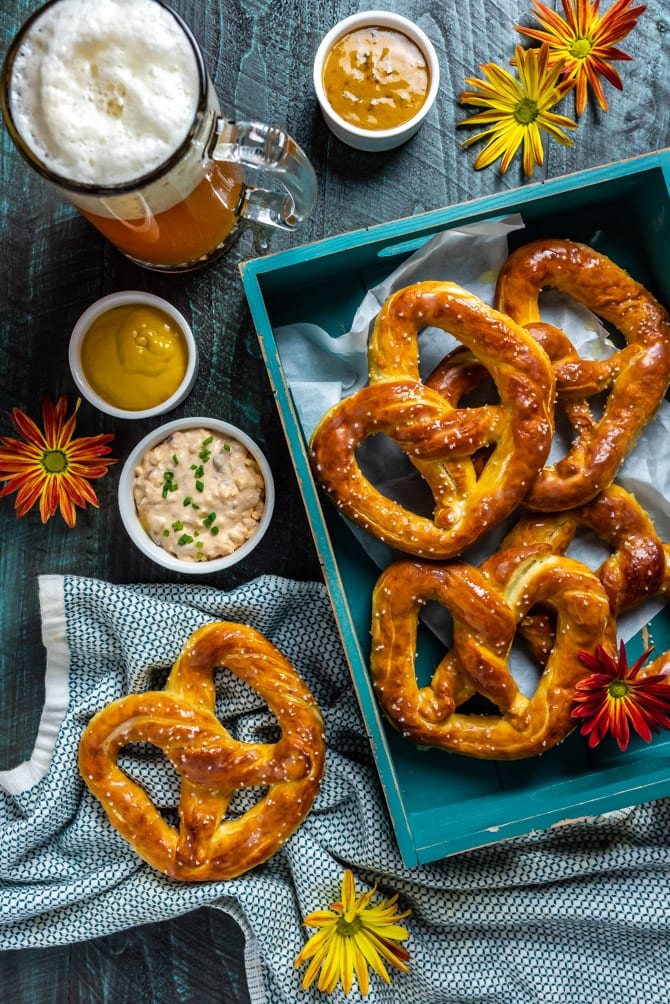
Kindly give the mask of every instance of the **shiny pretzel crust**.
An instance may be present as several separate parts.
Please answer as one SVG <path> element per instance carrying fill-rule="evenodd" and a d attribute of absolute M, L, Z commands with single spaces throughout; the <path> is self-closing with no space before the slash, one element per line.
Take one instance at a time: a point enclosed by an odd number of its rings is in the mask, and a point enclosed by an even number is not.
<path fill-rule="evenodd" d="M 648 291 L 612 261 L 588 246 L 570 241 L 544 239 L 524 245 L 509 256 L 499 274 L 494 305 L 533 332 L 552 358 L 557 384 L 558 400 L 575 428 L 576 438 L 566 457 L 542 469 L 523 502 L 537 511 L 555 512 L 587 503 L 612 482 L 621 464 L 656 413 L 670 380 L 670 316 Z M 552 287 L 570 295 L 613 326 L 624 336 L 627 346 L 603 362 L 582 361 L 565 335 L 551 326 L 542 324 L 539 295 L 544 287 Z M 610 393 L 601 418 L 592 417 L 587 398 L 606 389 Z"/>
<path fill-rule="evenodd" d="M 547 457 L 553 433 L 554 378 L 548 357 L 528 332 L 452 282 L 422 282 L 399 290 L 384 303 L 376 322 L 369 346 L 370 385 L 338 403 L 322 418 L 311 439 L 310 458 L 316 479 L 346 516 L 386 543 L 408 553 L 434 559 L 454 557 L 508 515 L 519 504 Z M 446 397 L 420 382 L 418 335 L 428 325 L 444 329 L 467 347 L 490 373 L 499 391 L 500 404 L 457 409 Z M 356 459 L 356 448 L 368 436 L 383 432 L 401 447 L 431 488 L 435 502 L 433 519 L 415 514 L 381 493 L 367 480 Z M 493 449 L 481 471 L 475 471 L 471 456 L 484 449 Z"/>
<path fill-rule="evenodd" d="M 389 721 L 405 736 L 417 744 L 436 747 L 482 759 L 513 760 L 539 755 L 565 738 L 576 725 L 571 713 L 575 684 L 588 674 L 578 655 L 580 650 L 592 651 L 597 642 L 613 653 L 616 647 L 615 628 L 605 592 L 596 576 L 585 565 L 541 547 L 512 548 L 496 553 L 478 569 L 461 562 L 439 564 L 403 559 L 392 564 L 380 575 L 373 594 L 371 676 L 378 700 Z M 556 611 L 557 627 L 553 647 L 532 698 L 520 692 L 510 672 L 508 660 L 517 625 L 536 603 L 549 604 Z M 448 608 L 453 618 L 453 646 L 436 669 L 429 686 L 418 686 L 415 669 L 418 618 L 422 605 L 433 600 Z M 459 705 L 477 692 L 497 707 L 499 713 L 484 714 L 460 712 Z"/>
<path fill-rule="evenodd" d="M 114 702 L 96 714 L 81 737 L 78 767 L 88 787 L 104 808 L 111 823 L 148 864 L 172 878 L 189 881 L 227 880 L 245 872 L 272 856 L 308 814 L 318 790 L 323 770 L 325 750 L 322 719 L 316 701 L 290 662 L 262 635 L 250 627 L 229 621 L 204 625 L 191 636 L 174 665 L 164 690 L 130 695 Z M 282 735 L 276 743 L 241 743 L 232 738 L 214 715 L 216 695 L 212 676 L 216 667 L 224 667 L 253 688 L 275 713 Z M 130 742 L 148 743 L 161 748 L 182 777 L 178 829 L 168 824 L 145 792 L 116 765 L 120 749 Z M 238 818 L 225 818 L 230 799 L 239 788 L 257 786 L 269 789 L 255 805 Z"/>

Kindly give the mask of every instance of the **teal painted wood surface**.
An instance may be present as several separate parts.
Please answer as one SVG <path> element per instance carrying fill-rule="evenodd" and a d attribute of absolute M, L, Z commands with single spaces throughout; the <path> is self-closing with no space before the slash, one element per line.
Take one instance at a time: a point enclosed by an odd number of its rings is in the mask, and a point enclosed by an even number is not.
<path fill-rule="evenodd" d="M 12 432 L 6 412 L 16 404 L 38 419 L 42 394 L 76 396 L 64 352 L 70 330 L 80 313 L 97 297 L 120 288 L 140 288 L 166 295 L 190 318 L 200 343 L 203 362 L 194 392 L 177 414 L 211 413 L 243 426 L 268 451 L 277 485 L 278 501 L 273 526 L 252 558 L 211 582 L 225 588 L 265 571 L 298 578 L 318 578 L 320 569 L 238 273 L 238 261 L 257 255 L 251 234 L 246 234 L 228 258 L 203 272 L 177 278 L 154 275 L 129 264 L 25 166 L 3 128 L 0 140 L 0 435 Z M 437 47 L 442 79 L 438 101 L 420 133 L 403 148 L 384 154 L 357 154 L 334 139 L 322 122 L 311 87 L 311 62 L 320 39 L 336 21 L 363 6 L 350 0 L 175 0 L 174 5 L 193 27 L 228 114 L 283 124 L 308 153 L 317 171 L 321 191 L 314 216 L 298 235 L 278 235 L 272 247 L 282 248 L 513 188 L 524 182 L 517 162 L 502 179 L 495 168 L 474 172 L 475 151 L 462 151 L 455 124 L 466 116 L 457 101 L 465 76 L 476 74 L 482 61 L 508 62 L 517 38 L 513 24 L 531 21 L 526 0 L 389 1 L 385 6 L 417 19 Z M 165 580 L 169 578 L 126 543 L 114 505 L 117 469 L 96 484 L 102 506 L 79 514 L 74 532 L 57 519 L 42 527 L 35 512 L 17 522 L 10 499 L 0 500 L 0 722 L 0 769 L 12 766 L 30 754 L 42 704 L 44 664 L 39 634 L 36 575 L 43 572 L 71 572 L 123 582 Z M 245 1001 L 241 948 L 227 919 L 200 910 L 184 919 L 80 945 L 0 957 L 1 999 L 15 1001 L 217 1000 Z M 538 181 L 670 145 L 670 11 L 664 0 L 651 0 L 637 30 L 621 46 L 635 58 L 621 67 L 625 91 L 606 90 L 612 106 L 606 115 L 592 105 L 583 117 L 572 148 L 547 145 L 544 166 L 535 173 Z M 78 425 L 79 435 L 115 431 L 115 455 L 122 459 L 148 426 L 108 420 L 83 404 Z M 0 14 L 0 49 L 3 54 L 17 27 L 38 5 L 24 0 L 4 0 Z"/>

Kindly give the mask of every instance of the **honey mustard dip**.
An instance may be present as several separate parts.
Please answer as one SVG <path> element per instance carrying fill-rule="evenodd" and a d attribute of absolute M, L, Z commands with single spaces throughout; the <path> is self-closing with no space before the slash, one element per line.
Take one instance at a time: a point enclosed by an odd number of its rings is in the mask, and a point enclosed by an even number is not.
<path fill-rule="evenodd" d="M 335 112 L 348 123 L 359 128 L 375 131 L 392 129 L 407 122 L 419 112 L 427 97 L 430 86 L 430 73 L 426 57 L 420 48 L 403 32 L 391 28 L 368 26 L 350 31 L 335 43 L 326 56 L 323 71 L 323 84 L 327 99 Z"/>
<path fill-rule="evenodd" d="M 167 314 L 155 307 L 142 304 L 131 304 L 112 308 L 95 319 L 84 335 L 80 352 L 82 370 L 86 380 L 99 397 L 117 408 L 130 411 L 140 411 L 158 406 L 172 396 L 182 383 L 188 364 L 188 348 L 183 332 Z"/>

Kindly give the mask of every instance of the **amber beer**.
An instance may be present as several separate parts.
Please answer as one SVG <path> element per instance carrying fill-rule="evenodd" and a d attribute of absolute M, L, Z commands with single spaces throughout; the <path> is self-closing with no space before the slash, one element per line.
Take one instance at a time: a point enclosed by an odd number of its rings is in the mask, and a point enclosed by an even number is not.
<path fill-rule="evenodd" d="M 231 237 L 239 222 L 234 209 L 240 200 L 243 187 L 241 170 L 230 164 L 211 162 L 204 177 L 190 194 L 169 208 L 154 213 L 145 207 L 144 215 L 126 219 L 116 216 L 102 216 L 80 206 L 80 211 L 98 230 L 131 259 L 154 266 L 174 266 L 206 259 Z"/>
<path fill-rule="evenodd" d="M 179 17 L 159 0 L 51 0 L 24 25 L 7 57 L 3 74 L 3 114 L 15 142 L 32 167 L 54 184 L 114 245 L 138 263 L 165 270 L 189 268 L 208 260 L 230 244 L 241 221 L 244 185 L 242 168 L 234 160 L 213 159 L 220 109 L 196 42 Z"/>

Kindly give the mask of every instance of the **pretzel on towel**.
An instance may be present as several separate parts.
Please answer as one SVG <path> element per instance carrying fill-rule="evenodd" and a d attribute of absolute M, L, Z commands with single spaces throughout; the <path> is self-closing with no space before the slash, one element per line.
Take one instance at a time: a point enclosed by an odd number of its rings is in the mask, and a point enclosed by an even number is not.
<path fill-rule="evenodd" d="M 651 519 L 634 496 L 619 485 L 613 484 L 585 506 L 564 512 L 551 514 L 524 513 L 501 543 L 501 549 L 546 544 L 557 554 L 565 554 L 580 526 L 592 530 L 613 551 L 596 572 L 605 590 L 614 617 L 656 595 L 670 595 L 670 545 L 661 542 Z M 552 646 L 553 618 L 549 611 L 536 610 L 524 619 L 518 628 L 539 660 L 543 662 Z"/>
<path fill-rule="evenodd" d="M 552 359 L 556 380 L 558 404 L 564 409 L 577 435 L 566 456 L 541 470 L 523 504 L 540 511 L 558 511 L 585 504 L 613 481 L 620 465 L 655 414 L 666 391 L 670 377 L 670 316 L 647 290 L 608 258 L 585 245 L 564 240 L 539 240 L 520 247 L 509 256 L 499 274 L 494 305 L 528 328 L 545 348 Z M 604 361 L 582 360 L 562 331 L 541 322 L 539 294 L 544 287 L 552 287 L 570 295 L 613 326 L 624 336 L 627 346 Z M 587 398 L 608 390 L 608 400 L 600 419 L 593 416 Z"/>
<path fill-rule="evenodd" d="M 147 863 L 171 877 L 188 881 L 225 880 L 240 875 L 271 857 L 307 815 L 320 785 L 325 753 L 322 717 L 313 696 L 290 662 L 261 634 L 250 627 L 229 621 L 204 625 L 191 636 L 173 666 L 164 690 L 129 695 L 116 701 L 94 715 L 79 744 L 79 768 L 87 786 L 104 807 L 111 823 Z M 214 714 L 216 695 L 212 676 L 216 667 L 224 667 L 249 685 L 267 702 L 281 729 L 281 738 L 275 743 L 243 743 L 233 739 Z M 140 786 L 128 777 L 116 763 L 121 748 L 132 742 L 148 743 L 161 748 L 182 777 L 178 829 L 170 825 Z M 230 800 L 238 789 L 262 786 L 268 790 L 252 808 L 235 818 L 225 818 Z"/>
<path fill-rule="evenodd" d="M 339 402 L 324 415 L 311 438 L 310 457 L 315 477 L 345 515 L 388 544 L 410 554 L 442 560 L 458 554 L 517 507 L 548 456 L 553 430 L 554 377 L 547 355 L 527 331 L 453 283 L 423 282 L 399 290 L 385 302 L 376 321 L 369 345 L 370 385 Z M 498 389 L 499 403 L 475 408 L 458 408 L 420 381 L 418 335 L 428 325 L 444 329 L 465 345 L 488 370 Z M 432 519 L 414 513 L 382 494 L 366 477 L 358 463 L 355 450 L 366 437 L 384 432 L 403 450 L 431 488 L 435 504 Z M 491 451 L 482 470 L 475 469 L 471 458 L 482 450 Z"/>
<path fill-rule="evenodd" d="M 570 713 L 576 683 L 588 673 L 578 656 L 579 650 L 593 650 L 597 642 L 613 653 L 616 648 L 615 627 L 605 592 L 596 576 L 583 564 L 540 547 L 506 549 L 493 555 L 479 569 L 457 562 L 437 564 L 404 559 L 394 562 L 379 577 L 373 595 L 372 634 L 370 669 L 375 692 L 386 717 L 403 735 L 419 745 L 432 746 L 483 759 L 513 760 L 540 754 L 565 738 L 576 724 Z M 553 647 L 532 698 L 527 698 L 519 689 L 509 669 L 509 657 L 517 625 L 536 602 L 551 605 L 557 613 L 557 629 Z M 453 645 L 434 673 L 429 685 L 420 687 L 416 678 L 417 625 L 421 606 L 433 600 L 448 608 L 453 618 Z M 477 692 L 494 705 L 498 712 L 478 714 L 459 710 L 460 704 Z"/>

